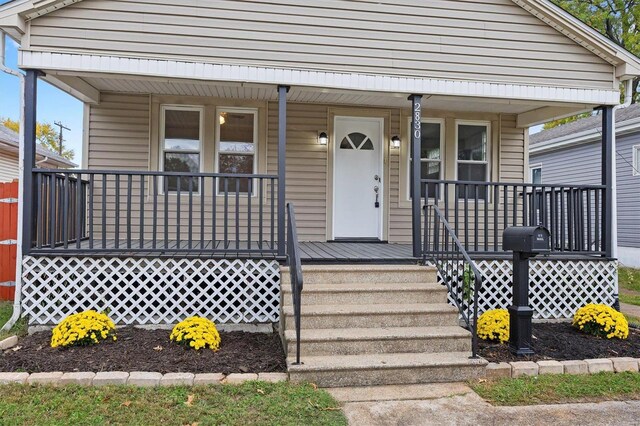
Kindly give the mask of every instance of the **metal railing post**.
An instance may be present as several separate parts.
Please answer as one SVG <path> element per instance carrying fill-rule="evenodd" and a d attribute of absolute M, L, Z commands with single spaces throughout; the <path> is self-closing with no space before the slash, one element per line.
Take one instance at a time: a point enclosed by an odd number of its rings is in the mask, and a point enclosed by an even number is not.
<path fill-rule="evenodd" d="M 412 102 L 411 144 L 411 164 L 410 173 L 412 185 L 411 191 L 412 201 L 412 234 L 413 256 L 417 258 L 422 256 L 421 233 L 421 192 L 420 188 L 421 178 L 421 165 L 420 161 L 421 151 L 421 105 L 422 95 L 414 95 L 409 98 Z"/>

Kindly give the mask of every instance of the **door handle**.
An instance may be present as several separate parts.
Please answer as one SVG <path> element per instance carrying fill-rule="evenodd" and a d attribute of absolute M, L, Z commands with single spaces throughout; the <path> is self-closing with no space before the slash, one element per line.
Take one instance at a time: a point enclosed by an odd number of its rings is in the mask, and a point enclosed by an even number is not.
<path fill-rule="evenodd" d="M 375 201 L 374 206 L 375 208 L 379 208 L 380 207 L 379 198 L 379 188 L 376 184 L 376 186 L 374 186 L 375 197 Z"/>

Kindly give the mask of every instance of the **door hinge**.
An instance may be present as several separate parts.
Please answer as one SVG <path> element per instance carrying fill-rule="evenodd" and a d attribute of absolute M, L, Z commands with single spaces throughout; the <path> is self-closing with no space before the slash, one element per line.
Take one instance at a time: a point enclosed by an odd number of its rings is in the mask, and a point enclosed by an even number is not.
<path fill-rule="evenodd" d="M 13 239 L 6 239 L 8 240 L 4 240 L 0 241 L 0 245 L 15 245 L 17 244 L 17 240 Z"/>
<path fill-rule="evenodd" d="M 0 203 L 16 203 L 18 202 L 18 198 L 1 198 L 0 201 Z"/>

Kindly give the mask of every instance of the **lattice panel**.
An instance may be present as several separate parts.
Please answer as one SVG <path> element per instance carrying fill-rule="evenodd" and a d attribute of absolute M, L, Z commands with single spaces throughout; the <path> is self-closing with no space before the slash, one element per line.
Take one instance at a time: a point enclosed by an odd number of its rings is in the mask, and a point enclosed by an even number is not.
<path fill-rule="evenodd" d="M 67 315 L 89 309 L 108 312 L 116 324 L 173 324 L 189 316 L 197 315 L 206 317 L 217 323 L 269 323 L 279 321 L 280 275 L 278 262 L 268 260 L 220 260 L 208 259 L 136 258 L 42 257 L 23 258 L 22 307 L 31 324 L 49 325 L 58 323 Z"/>
<path fill-rule="evenodd" d="M 534 311 L 534 319 L 561 319 L 572 318 L 577 309 L 589 303 L 613 304 L 618 271 L 617 261 L 601 260 L 531 260 L 530 265 L 530 290 L 529 294 L 530 304 Z M 483 290 L 479 296 L 479 314 L 491 309 L 506 308 L 512 304 L 512 262 L 508 260 L 493 260 L 476 260 L 476 265 L 483 276 Z M 450 296 L 449 303 L 454 304 Z"/>

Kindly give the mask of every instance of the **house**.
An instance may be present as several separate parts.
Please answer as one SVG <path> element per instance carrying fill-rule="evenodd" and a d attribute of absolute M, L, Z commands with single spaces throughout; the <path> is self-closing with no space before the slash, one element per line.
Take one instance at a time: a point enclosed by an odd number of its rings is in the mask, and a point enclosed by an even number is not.
<path fill-rule="evenodd" d="M 19 163 L 18 159 L 19 141 L 19 135 L 13 131 L 0 124 L 0 183 L 5 182 L 10 182 L 19 178 Z M 38 144 L 36 147 L 36 161 L 42 168 L 74 168 L 78 166 L 75 163 L 60 156 L 56 153 Z"/>
<path fill-rule="evenodd" d="M 549 183 L 565 181 L 581 184 L 598 184 L 601 171 L 601 151 L 599 147 L 601 138 L 600 117 L 596 115 L 534 134 L 530 138 L 530 177 L 534 183 Z M 617 239 L 617 259 L 627 266 L 640 267 L 640 105 L 634 104 L 629 107 L 619 110 L 616 115 L 616 149 Z"/>
<path fill-rule="evenodd" d="M 0 7 L 0 28 L 20 43 L 19 64 L 25 71 L 25 188 L 20 295 L 23 312 L 32 324 L 54 324 L 68 313 L 91 307 L 108 311 L 118 324 L 173 323 L 187 315 L 202 314 L 220 323 L 280 323 L 292 378 L 332 386 L 466 379 L 480 374 L 476 340 L 458 325 L 458 315 L 473 332 L 477 312 L 510 304 L 511 256 L 502 250 L 502 231 L 509 225 L 544 224 L 551 232 L 551 253 L 532 262 L 532 304 L 537 318 L 567 317 L 585 302 L 615 303 L 617 264 L 613 257 L 611 207 L 613 106 L 619 104 L 619 84 L 640 75 L 640 60 L 546 0 L 436 1 L 212 1 L 15 0 Z M 605 155 L 603 179 L 596 186 L 561 182 L 560 186 L 528 185 L 528 126 L 595 108 L 603 110 L 601 149 Z M 37 79 L 48 81 L 85 102 L 84 168 L 71 171 L 36 168 L 33 155 Z M 62 236 L 49 233 L 59 220 L 63 222 Z"/>

